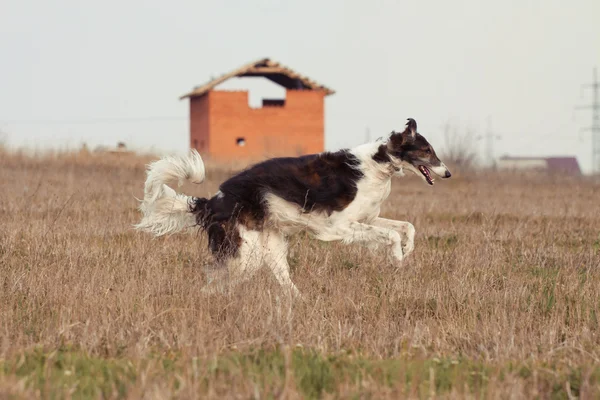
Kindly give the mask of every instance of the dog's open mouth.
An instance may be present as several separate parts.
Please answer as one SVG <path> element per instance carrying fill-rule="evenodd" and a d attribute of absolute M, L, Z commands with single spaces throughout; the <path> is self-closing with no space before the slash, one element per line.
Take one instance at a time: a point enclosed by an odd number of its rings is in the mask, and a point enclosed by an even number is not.
<path fill-rule="evenodd" d="M 422 173 L 426 180 L 430 185 L 433 185 L 434 180 L 432 178 L 429 169 L 423 165 L 420 165 L 418 168 L 421 173 Z"/>

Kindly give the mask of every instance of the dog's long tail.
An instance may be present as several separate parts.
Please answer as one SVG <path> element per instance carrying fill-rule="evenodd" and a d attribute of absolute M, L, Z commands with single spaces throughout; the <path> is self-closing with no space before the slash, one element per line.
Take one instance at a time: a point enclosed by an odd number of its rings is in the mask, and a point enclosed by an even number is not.
<path fill-rule="evenodd" d="M 143 216 L 141 222 L 133 226 L 137 229 L 148 232 L 156 236 L 175 233 L 196 225 L 196 217 L 192 212 L 198 203 L 206 200 L 178 193 L 166 184 L 177 180 L 178 188 L 187 180 L 197 184 L 202 183 L 205 178 L 205 170 L 203 160 L 194 148 L 189 155 L 184 157 L 176 156 L 167 156 L 148 165 L 144 191 L 144 197 L 139 208 Z"/>

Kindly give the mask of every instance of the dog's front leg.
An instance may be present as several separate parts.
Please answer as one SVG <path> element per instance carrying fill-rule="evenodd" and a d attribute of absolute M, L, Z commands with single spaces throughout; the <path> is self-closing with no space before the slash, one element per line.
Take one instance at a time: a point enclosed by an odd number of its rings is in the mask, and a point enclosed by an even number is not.
<path fill-rule="evenodd" d="M 402 246 L 403 252 L 404 257 L 408 256 L 414 249 L 414 242 L 415 230 L 414 226 L 410 222 L 400 221 L 382 218 L 376 218 L 371 224 L 378 227 L 390 229 L 395 231 L 399 233 L 403 238 L 403 242 Z"/>
<path fill-rule="evenodd" d="M 357 242 L 367 244 L 380 244 L 389 246 L 392 259 L 396 262 L 402 262 L 403 256 L 400 234 L 393 229 L 355 222 L 349 222 L 349 223 L 332 227 L 317 235 L 317 239 L 327 241 L 340 240 L 347 244 Z"/>

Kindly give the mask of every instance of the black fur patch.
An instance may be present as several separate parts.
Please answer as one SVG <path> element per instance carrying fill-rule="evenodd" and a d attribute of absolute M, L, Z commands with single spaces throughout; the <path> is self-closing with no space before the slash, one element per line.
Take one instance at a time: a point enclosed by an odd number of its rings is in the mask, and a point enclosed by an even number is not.
<path fill-rule="evenodd" d="M 334 153 L 324 153 L 293 158 L 276 158 L 265 161 L 250 168 L 233 177 L 221 185 L 220 190 L 228 197 L 233 197 L 243 208 L 250 209 L 255 216 L 261 219 L 264 217 L 263 198 L 266 193 L 272 193 L 288 201 L 299 205 L 307 212 L 312 210 L 319 211 L 326 211 L 329 215 L 334 211 L 342 211 L 354 198 L 357 191 L 356 183 L 363 175 L 361 171 L 356 168 L 359 164 L 359 160 L 345 149 Z"/>
<path fill-rule="evenodd" d="M 363 173 L 357 168 L 361 162 L 347 150 L 336 151 L 298 157 L 274 158 L 257 164 L 237 174 L 221 184 L 220 189 L 222 195 L 207 199 L 196 199 L 193 209 L 198 222 L 208 233 L 211 250 L 219 257 L 235 256 L 239 247 L 240 239 L 236 223 L 241 223 L 249 229 L 261 229 L 268 213 L 265 202 L 266 194 L 271 193 L 301 207 L 304 212 L 322 211 L 328 214 L 345 209 L 355 198 L 357 191 L 357 182 L 363 177 Z"/>
<path fill-rule="evenodd" d="M 196 215 L 197 224 L 203 228 L 208 234 L 209 248 L 219 262 L 230 257 L 235 257 L 238 253 L 241 242 L 241 238 L 235 222 L 234 212 L 229 212 L 225 204 L 219 202 L 217 196 L 210 199 L 203 198 L 196 198 L 191 208 L 192 212 Z"/>
<path fill-rule="evenodd" d="M 389 163 L 391 160 L 389 156 L 387 146 L 386 144 L 383 144 L 379 146 L 378 151 L 372 156 L 373 160 L 379 163 Z"/>

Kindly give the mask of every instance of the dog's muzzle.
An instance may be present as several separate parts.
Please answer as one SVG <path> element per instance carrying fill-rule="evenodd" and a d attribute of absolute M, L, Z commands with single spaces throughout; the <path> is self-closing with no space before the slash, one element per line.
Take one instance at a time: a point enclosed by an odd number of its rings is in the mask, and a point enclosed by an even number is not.
<path fill-rule="evenodd" d="M 442 178 L 450 178 L 451 174 L 447 167 L 442 162 L 440 166 L 432 167 L 431 170 L 437 175 Z"/>

